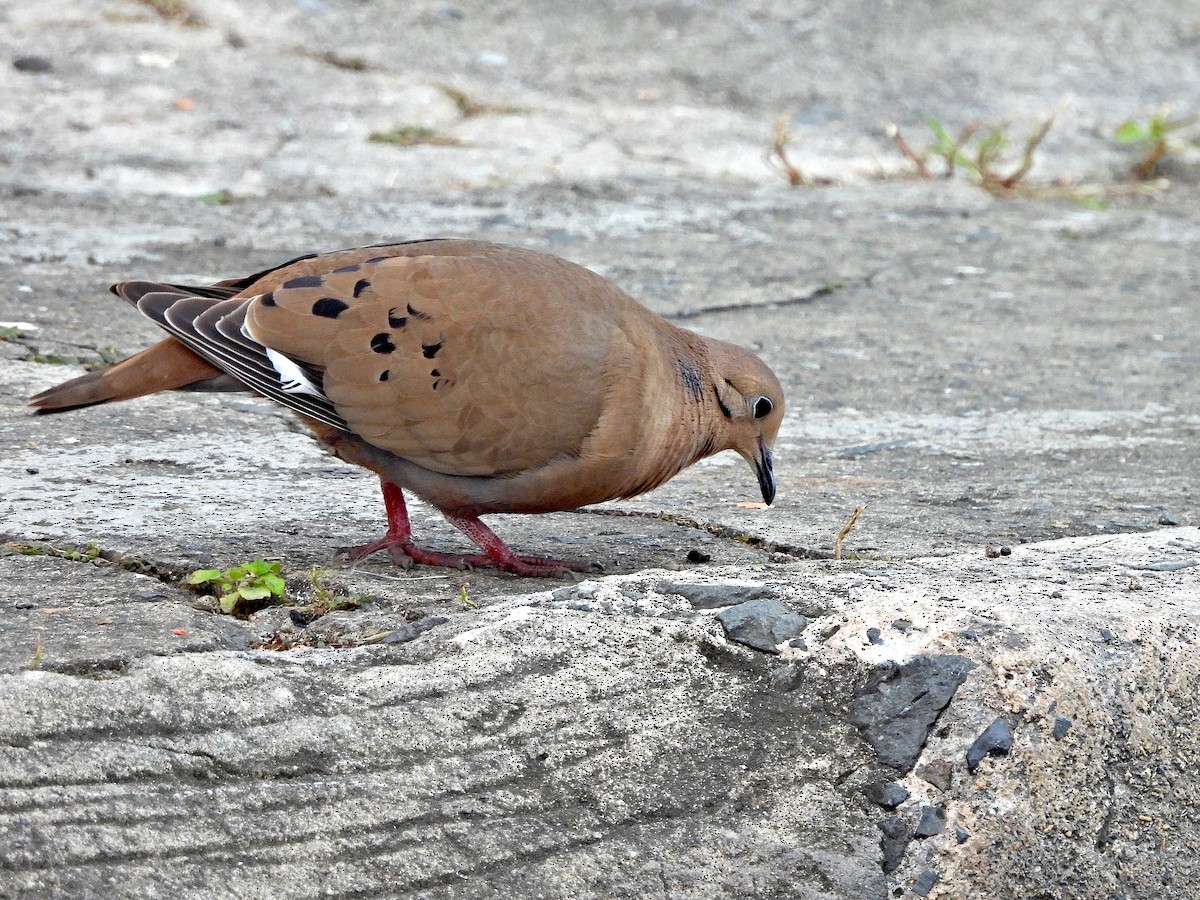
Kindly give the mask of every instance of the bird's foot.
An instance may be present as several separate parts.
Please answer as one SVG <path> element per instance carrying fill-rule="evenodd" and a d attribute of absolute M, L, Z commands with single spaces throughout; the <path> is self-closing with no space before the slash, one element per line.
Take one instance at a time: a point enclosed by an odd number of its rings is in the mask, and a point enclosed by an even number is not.
<path fill-rule="evenodd" d="M 517 555 L 508 550 L 491 555 L 477 554 L 455 554 L 424 549 L 411 541 L 389 535 L 362 545 L 337 548 L 336 552 L 356 561 L 380 551 L 387 551 L 396 565 L 406 570 L 414 564 L 467 570 L 477 568 L 494 568 L 524 577 L 562 577 L 577 572 L 599 571 L 598 564 L 583 564 L 569 561 L 533 556 Z"/>
<path fill-rule="evenodd" d="M 594 563 L 586 564 L 549 558 L 511 554 L 507 556 L 493 557 L 481 557 L 485 564 L 522 577 L 574 577 L 575 573 L 599 571 L 599 565 Z"/>
<path fill-rule="evenodd" d="M 403 539 L 393 535 L 388 535 L 377 540 L 361 545 L 337 548 L 336 552 L 345 555 L 351 560 L 357 561 L 382 550 L 387 551 L 396 567 L 408 570 L 413 564 L 453 568 L 463 570 L 488 563 L 487 557 L 479 555 L 454 554 L 428 550 L 417 545 L 409 539 Z"/>

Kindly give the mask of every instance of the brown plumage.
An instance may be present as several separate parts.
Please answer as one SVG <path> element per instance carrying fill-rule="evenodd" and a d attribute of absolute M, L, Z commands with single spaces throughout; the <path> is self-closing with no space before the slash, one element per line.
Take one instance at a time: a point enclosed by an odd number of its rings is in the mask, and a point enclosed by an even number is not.
<path fill-rule="evenodd" d="M 43 413 L 194 385 L 222 373 L 291 409 L 340 457 L 377 472 L 383 484 L 390 528 L 384 539 L 350 550 L 355 557 L 386 548 L 400 564 L 493 565 L 524 575 L 554 574 L 577 564 L 517 556 L 477 518 L 485 513 L 563 510 L 649 491 L 702 457 L 727 449 L 737 450 L 755 469 L 765 501 L 775 496 L 770 450 L 785 410 L 780 382 L 758 358 L 743 349 L 675 327 L 594 273 L 555 257 L 490 243 L 435 239 L 308 256 L 255 275 L 200 288 L 130 281 L 112 287 L 172 336 L 106 370 L 83 376 L 33 397 L 30 403 Z M 485 551 L 483 556 L 460 557 L 425 550 L 412 543 L 401 487 L 437 507 Z"/>

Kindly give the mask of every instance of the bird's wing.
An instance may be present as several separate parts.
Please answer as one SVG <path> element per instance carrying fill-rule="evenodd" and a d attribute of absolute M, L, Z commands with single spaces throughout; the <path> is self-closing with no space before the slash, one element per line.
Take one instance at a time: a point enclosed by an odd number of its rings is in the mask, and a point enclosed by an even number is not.
<path fill-rule="evenodd" d="M 345 264 L 324 274 L 295 275 L 248 302 L 245 312 L 245 335 L 290 361 L 320 372 L 319 390 L 348 429 L 378 447 L 433 470 L 449 474 L 509 476 L 579 453 L 601 416 L 608 389 L 604 370 L 611 343 L 620 339 L 619 319 L 625 296 L 588 271 L 553 258 L 513 251 L 479 255 L 394 256 Z"/>

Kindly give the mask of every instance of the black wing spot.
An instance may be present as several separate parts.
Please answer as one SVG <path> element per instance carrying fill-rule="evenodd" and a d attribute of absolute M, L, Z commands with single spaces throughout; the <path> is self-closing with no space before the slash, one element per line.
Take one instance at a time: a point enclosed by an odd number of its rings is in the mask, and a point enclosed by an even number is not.
<path fill-rule="evenodd" d="M 370 281 L 366 279 L 359 279 L 356 283 L 353 289 L 353 297 L 357 299 L 364 290 L 370 287 Z"/>
<path fill-rule="evenodd" d="M 360 267 L 358 264 L 349 264 L 332 270 L 332 274 L 339 274 L 352 273 L 358 271 Z"/>
<path fill-rule="evenodd" d="M 396 308 L 392 308 L 388 314 L 388 323 L 391 328 L 403 328 L 407 321 L 407 317 L 399 317 L 395 316 Z"/>
<path fill-rule="evenodd" d="M 432 369 L 430 373 L 430 376 L 435 378 L 440 376 L 440 370 L 436 369 Z"/>
<path fill-rule="evenodd" d="M 385 382 L 389 380 L 390 374 L 390 370 L 384 370 L 380 375 L 378 380 L 381 382 Z"/>
<path fill-rule="evenodd" d="M 411 304 L 406 304 L 407 313 L 414 317 L 421 320 L 431 320 L 434 316 L 414 309 Z"/>
<path fill-rule="evenodd" d="M 270 307 L 277 307 L 273 292 L 269 292 L 260 296 L 259 301 L 263 306 Z"/>
<path fill-rule="evenodd" d="M 428 359 L 433 359 L 443 346 L 443 342 L 441 341 L 431 344 L 422 344 L 422 352 L 424 357 Z"/>
<path fill-rule="evenodd" d="M 282 285 L 283 289 L 309 288 L 322 286 L 324 281 L 323 275 L 308 275 L 291 279 Z"/>
<path fill-rule="evenodd" d="M 348 304 L 334 297 L 325 297 L 318 300 L 313 304 L 312 311 L 314 315 L 335 319 L 348 308 Z"/>
<path fill-rule="evenodd" d="M 382 332 L 372 337 L 370 343 L 373 350 L 377 353 L 386 354 L 394 352 L 396 347 L 388 333 Z"/>

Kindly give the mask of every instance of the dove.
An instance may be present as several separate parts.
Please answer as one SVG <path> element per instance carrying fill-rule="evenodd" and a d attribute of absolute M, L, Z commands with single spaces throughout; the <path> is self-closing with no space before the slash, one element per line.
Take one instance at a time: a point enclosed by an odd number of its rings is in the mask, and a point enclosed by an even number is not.
<path fill-rule="evenodd" d="M 427 239 L 302 256 L 266 271 L 201 287 L 131 280 L 110 288 L 169 333 L 165 339 L 107 369 L 90 373 L 40 393 L 28 402 L 43 414 L 225 380 L 291 409 L 337 457 L 375 472 L 381 481 L 388 531 L 378 540 L 344 550 L 353 560 L 386 550 L 397 565 L 490 566 L 521 576 L 553 576 L 587 568 L 579 562 L 518 555 L 479 519 L 485 514 L 563 511 L 649 492 L 695 462 L 721 451 L 734 450 L 750 464 L 767 505 L 777 492 L 771 452 L 785 409 L 783 391 L 774 373 L 749 350 L 676 327 L 597 274 L 558 257 L 500 244 L 454 239 Z M 453 554 L 422 548 L 413 540 L 404 491 L 432 505 L 480 548 L 481 554 Z"/>

